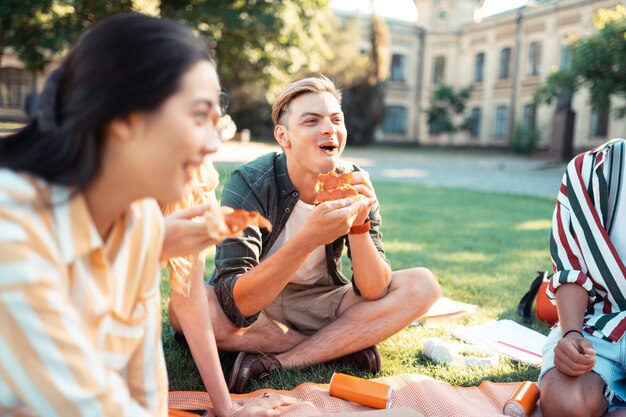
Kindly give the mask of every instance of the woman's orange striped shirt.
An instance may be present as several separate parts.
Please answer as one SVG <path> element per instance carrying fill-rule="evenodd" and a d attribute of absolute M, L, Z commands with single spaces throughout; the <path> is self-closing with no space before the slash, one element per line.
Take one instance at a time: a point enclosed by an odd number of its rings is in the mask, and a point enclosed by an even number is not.
<path fill-rule="evenodd" d="M 163 237 L 163 218 L 155 201 L 148 199 L 136 201 L 115 224 L 105 243 L 98 234 L 82 195 L 71 197 L 68 188 L 48 184 L 40 180 L 8 170 L 0 170 L 0 416 L 167 416 L 167 377 L 161 341 L 161 321 L 159 259 Z"/>

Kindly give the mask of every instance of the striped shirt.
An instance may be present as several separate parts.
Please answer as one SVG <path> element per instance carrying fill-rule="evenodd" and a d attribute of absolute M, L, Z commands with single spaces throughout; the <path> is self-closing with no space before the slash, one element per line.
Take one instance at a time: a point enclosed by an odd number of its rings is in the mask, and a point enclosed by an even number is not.
<path fill-rule="evenodd" d="M 584 331 L 612 342 L 620 341 L 626 330 L 626 267 L 623 261 L 626 257 L 626 194 L 622 189 L 626 181 L 626 140 L 615 139 L 601 146 L 575 157 L 569 164 L 564 175 L 554 213 L 550 246 L 555 273 L 547 290 L 548 297 L 554 300 L 558 286 L 567 283 L 575 283 L 582 286 L 589 294 L 589 302 L 584 320 Z"/>
<path fill-rule="evenodd" d="M 163 222 L 157 203 L 148 199 L 135 202 L 114 225 L 106 243 L 102 241 L 90 216 L 84 197 L 80 194 L 70 199 L 68 188 L 49 185 L 42 181 L 4 169 L 0 173 L 0 416 L 167 416 L 167 377 L 161 341 L 161 313 L 158 266 L 163 236 Z"/>

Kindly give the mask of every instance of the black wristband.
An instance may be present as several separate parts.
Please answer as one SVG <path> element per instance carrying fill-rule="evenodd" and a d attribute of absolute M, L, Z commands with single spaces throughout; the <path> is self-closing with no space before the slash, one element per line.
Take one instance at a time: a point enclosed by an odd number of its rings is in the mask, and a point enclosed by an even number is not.
<path fill-rule="evenodd" d="M 570 330 L 569 330 L 563 334 L 562 338 L 564 338 L 569 334 L 574 332 L 579 334 L 582 337 L 584 337 L 583 333 L 581 331 L 574 329 Z"/>

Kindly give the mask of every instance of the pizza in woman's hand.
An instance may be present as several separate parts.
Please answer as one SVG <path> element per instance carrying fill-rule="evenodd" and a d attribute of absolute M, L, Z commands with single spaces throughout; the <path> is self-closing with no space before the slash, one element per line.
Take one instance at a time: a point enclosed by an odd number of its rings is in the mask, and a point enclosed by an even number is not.
<path fill-rule="evenodd" d="M 244 229 L 251 226 L 255 226 L 265 228 L 271 232 L 272 226 L 269 220 L 264 217 L 257 211 L 236 210 L 229 207 L 220 207 L 206 212 L 205 213 L 205 226 L 210 237 L 218 242 L 224 239 L 241 235 Z"/>

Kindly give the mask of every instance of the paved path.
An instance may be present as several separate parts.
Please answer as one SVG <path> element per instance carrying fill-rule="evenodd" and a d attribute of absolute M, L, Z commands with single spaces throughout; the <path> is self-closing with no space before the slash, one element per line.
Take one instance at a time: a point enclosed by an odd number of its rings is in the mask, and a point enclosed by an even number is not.
<path fill-rule="evenodd" d="M 368 171 L 373 179 L 380 181 L 390 181 L 424 185 L 487 191 L 556 198 L 565 165 L 531 159 L 495 152 L 436 149 L 380 147 L 348 148 L 344 154 L 344 158 L 356 163 Z M 237 142 L 226 142 L 215 158 L 216 162 L 225 162 L 242 163 L 267 152 L 280 150 L 278 146 L 252 142 L 245 144 Z"/>

